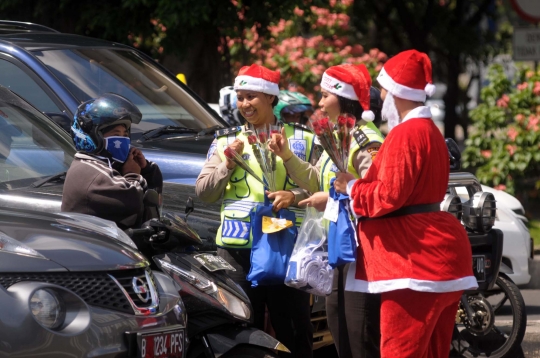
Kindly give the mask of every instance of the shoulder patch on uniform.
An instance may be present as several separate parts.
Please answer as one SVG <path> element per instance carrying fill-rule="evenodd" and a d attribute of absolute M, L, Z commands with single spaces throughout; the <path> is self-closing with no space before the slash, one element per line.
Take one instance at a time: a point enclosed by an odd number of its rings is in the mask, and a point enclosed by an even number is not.
<path fill-rule="evenodd" d="M 292 126 L 296 128 L 301 128 L 299 129 L 305 130 L 309 132 L 313 132 L 312 131 L 308 126 L 298 123 L 287 123 L 287 125 Z"/>
<path fill-rule="evenodd" d="M 367 151 L 371 156 L 372 161 L 374 160 L 377 154 L 380 149 L 380 146 L 374 146 L 366 149 Z"/>
<path fill-rule="evenodd" d="M 369 139 L 362 129 L 356 127 L 353 133 L 353 136 L 355 139 L 360 148 L 362 148 L 368 144 L 369 143 Z"/>
<path fill-rule="evenodd" d="M 215 136 L 216 138 L 222 136 L 234 133 L 241 131 L 241 126 L 237 126 L 235 127 L 231 127 L 222 129 L 215 132 Z"/>
<path fill-rule="evenodd" d="M 212 156 L 216 150 L 217 148 L 217 143 L 212 143 L 207 154 L 207 160 L 209 160 Z"/>

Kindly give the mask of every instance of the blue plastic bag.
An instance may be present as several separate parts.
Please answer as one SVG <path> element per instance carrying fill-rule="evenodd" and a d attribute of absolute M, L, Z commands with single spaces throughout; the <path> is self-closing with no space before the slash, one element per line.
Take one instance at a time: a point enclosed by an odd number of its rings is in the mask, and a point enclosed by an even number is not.
<path fill-rule="evenodd" d="M 274 217 L 289 220 L 295 223 L 296 218 L 294 213 L 286 209 L 282 209 L 274 213 L 271 206 L 257 206 L 252 212 L 251 216 L 252 232 L 253 238 L 251 256 L 251 266 L 246 279 L 252 282 L 252 288 L 261 285 L 283 284 L 286 274 L 289 261 L 292 254 L 298 231 L 295 225 L 277 232 L 268 234 L 262 232 L 262 226 L 263 216 Z"/>
<path fill-rule="evenodd" d="M 329 196 L 339 203 L 337 222 L 330 221 L 328 232 L 328 259 L 329 265 L 333 268 L 353 262 L 356 260 L 356 239 L 355 226 L 351 219 L 351 216 L 349 210 L 349 195 L 337 193 L 334 188 L 334 184 L 335 178 L 331 178 Z"/>

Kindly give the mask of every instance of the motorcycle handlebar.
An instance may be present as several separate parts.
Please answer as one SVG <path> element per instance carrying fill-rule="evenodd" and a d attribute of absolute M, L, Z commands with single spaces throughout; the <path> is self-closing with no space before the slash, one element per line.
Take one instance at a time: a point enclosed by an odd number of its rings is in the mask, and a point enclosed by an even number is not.
<path fill-rule="evenodd" d="M 148 236 L 155 234 L 155 229 L 149 226 L 146 226 L 146 227 L 138 229 L 129 229 L 125 230 L 126 234 L 131 238 L 141 237 Z"/>

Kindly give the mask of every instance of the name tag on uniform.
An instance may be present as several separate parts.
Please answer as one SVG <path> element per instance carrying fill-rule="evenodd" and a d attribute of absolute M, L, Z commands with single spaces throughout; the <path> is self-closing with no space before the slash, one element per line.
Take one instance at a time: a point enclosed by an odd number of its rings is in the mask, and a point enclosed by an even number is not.
<path fill-rule="evenodd" d="M 306 140 L 302 139 L 289 139 L 289 145 L 291 149 L 291 150 L 296 156 L 304 161 L 306 161 L 306 156 L 307 144 Z"/>
<path fill-rule="evenodd" d="M 329 195 L 326 207 L 324 213 L 323 218 L 333 222 L 337 222 L 339 213 L 339 201 L 334 199 L 330 196 Z"/>

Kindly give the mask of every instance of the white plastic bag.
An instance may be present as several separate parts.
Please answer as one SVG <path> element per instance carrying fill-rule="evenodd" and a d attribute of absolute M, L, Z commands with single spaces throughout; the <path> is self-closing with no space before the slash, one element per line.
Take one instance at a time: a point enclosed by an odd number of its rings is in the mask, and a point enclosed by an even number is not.
<path fill-rule="evenodd" d="M 302 224 L 299 229 L 298 236 L 288 266 L 285 282 L 286 285 L 317 295 L 322 296 L 328 295 L 332 292 L 333 270 L 328 264 L 328 256 L 326 238 L 326 231 L 323 224 L 323 214 L 312 207 L 308 206 L 305 211 L 305 216 Z"/>

